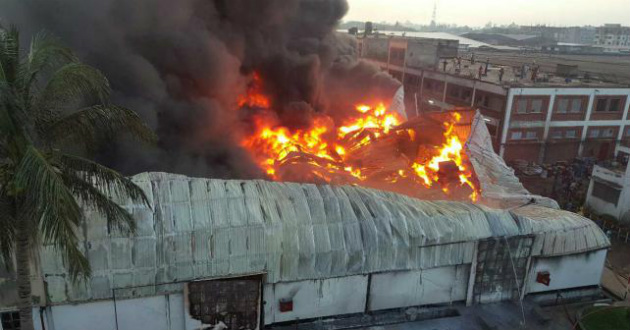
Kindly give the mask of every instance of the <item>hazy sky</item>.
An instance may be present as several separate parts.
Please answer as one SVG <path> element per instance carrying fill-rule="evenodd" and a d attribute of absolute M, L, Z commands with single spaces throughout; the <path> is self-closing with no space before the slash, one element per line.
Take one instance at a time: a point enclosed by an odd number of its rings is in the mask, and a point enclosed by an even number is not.
<path fill-rule="evenodd" d="M 496 24 L 509 24 L 513 22 L 524 25 L 533 24 L 541 24 L 565 26 L 570 25 L 600 25 L 604 23 L 620 23 L 624 25 L 630 25 L 630 0 L 437 0 L 437 23 L 455 23 L 459 25 L 481 26 L 490 21 Z M 351 8 L 344 20 L 363 20 L 399 22 L 409 21 L 422 24 L 428 24 L 431 19 L 434 4 L 434 0 L 348 0 Z"/>

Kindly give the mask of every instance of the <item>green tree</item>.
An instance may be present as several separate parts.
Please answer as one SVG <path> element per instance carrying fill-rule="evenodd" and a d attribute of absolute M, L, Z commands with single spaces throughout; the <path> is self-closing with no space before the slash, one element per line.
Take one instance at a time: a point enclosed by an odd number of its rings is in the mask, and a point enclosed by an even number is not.
<path fill-rule="evenodd" d="M 5 266 L 15 267 L 18 294 L 21 330 L 33 330 L 32 311 L 31 267 L 41 246 L 52 246 L 60 254 L 72 280 L 81 280 L 91 275 L 89 262 L 78 247 L 77 229 L 82 220 L 82 208 L 90 208 L 104 215 L 111 228 L 132 234 L 136 230 L 132 215 L 113 201 L 124 199 L 147 203 L 143 191 L 123 175 L 84 157 L 91 155 L 99 143 L 105 143 L 118 134 L 127 134 L 146 142 L 154 142 L 154 135 L 134 112 L 109 102 L 110 88 L 107 78 L 97 69 L 81 63 L 73 52 L 45 33 L 39 33 L 32 38 L 28 52 L 21 53 L 19 33 L 16 27 L 6 28 L 0 27 L 0 255 Z"/>

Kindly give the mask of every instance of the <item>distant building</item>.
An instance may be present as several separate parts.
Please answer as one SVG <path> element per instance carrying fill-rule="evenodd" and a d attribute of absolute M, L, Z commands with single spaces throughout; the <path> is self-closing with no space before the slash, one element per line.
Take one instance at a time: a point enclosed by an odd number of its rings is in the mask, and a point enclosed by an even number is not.
<path fill-rule="evenodd" d="M 541 51 L 547 53 L 570 54 L 593 55 L 602 54 L 606 51 L 604 47 L 585 44 L 573 43 L 559 42 L 554 44 L 544 45 L 541 47 Z"/>
<path fill-rule="evenodd" d="M 596 28 L 588 26 L 582 27 L 574 26 L 576 27 L 568 27 L 563 29 L 559 34 L 557 41 L 561 43 L 589 45 L 593 44 L 595 41 Z"/>
<path fill-rule="evenodd" d="M 512 34 L 471 32 L 461 35 L 464 37 L 468 38 L 493 45 L 497 45 L 517 47 L 535 47 L 554 42 L 556 40 L 550 38 L 533 34 Z"/>
<path fill-rule="evenodd" d="M 621 24 L 607 24 L 602 27 L 597 27 L 594 40 L 596 45 L 613 46 L 630 47 L 630 27 L 621 26 Z"/>
<path fill-rule="evenodd" d="M 487 64 L 488 55 L 473 54 L 489 45 L 478 41 L 476 47 L 471 46 L 465 58 L 453 58 L 453 51 L 440 51 L 439 44 L 445 45 L 448 41 L 428 40 L 417 38 L 388 37 L 384 38 L 366 38 L 358 40 L 359 47 L 370 49 L 376 43 L 380 49 L 380 56 L 371 56 L 363 51 L 362 57 L 386 70 L 404 84 L 408 117 L 431 111 L 449 111 L 462 107 L 479 109 L 485 117 L 497 151 L 507 161 L 520 159 L 542 163 L 550 163 L 581 157 L 593 157 L 603 160 L 610 159 L 619 153 L 622 140 L 630 137 L 630 121 L 629 112 L 630 86 L 596 79 L 592 73 L 579 72 L 579 68 L 556 67 L 553 63 L 546 62 L 546 58 L 519 58 L 511 55 L 508 61 L 497 55 Z M 416 47 L 427 42 L 435 46 L 422 46 L 423 53 L 421 57 Z M 495 61 L 503 61 L 504 65 L 495 65 Z"/>

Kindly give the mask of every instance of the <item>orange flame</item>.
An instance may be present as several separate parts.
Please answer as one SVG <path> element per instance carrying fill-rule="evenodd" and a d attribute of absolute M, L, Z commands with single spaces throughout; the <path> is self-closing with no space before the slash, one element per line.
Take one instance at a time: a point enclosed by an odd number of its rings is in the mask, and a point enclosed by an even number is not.
<path fill-rule="evenodd" d="M 365 104 L 357 105 L 355 115 L 336 128 L 329 116 L 318 116 L 308 129 L 297 129 L 291 130 L 286 127 L 274 125 L 270 117 L 256 117 L 254 124 L 254 132 L 243 139 L 241 144 L 254 155 L 260 167 L 274 180 L 281 180 L 283 174 L 279 171 L 284 163 L 301 163 L 314 166 L 320 170 L 311 173 L 328 182 L 333 174 L 344 173 L 360 181 L 377 180 L 369 175 L 369 170 L 353 159 L 353 153 L 386 136 L 403 122 L 396 113 L 390 113 L 383 103 L 373 107 Z M 463 144 L 455 133 L 455 126 L 461 119 L 460 113 L 453 113 L 448 121 L 444 123 L 444 143 L 434 148 L 430 155 L 420 155 L 421 159 L 410 162 L 407 168 L 401 168 L 394 171 L 384 180 L 393 184 L 403 179 L 417 181 L 421 187 L 431 188 L 439 183 L 439 189 L 445 194 L 452 194 L 452 183 L 439 182 L 441 165 L 446 162 L 452 162 L 457 168 L 458 185 L 470 187 L 473 191 L 469 198 L 475 202 L 478 198 L 478 190 L 472 182 L 472 172 L 467 166 Z M 239 99 L 239 107 L 256 107 L 269 110 L 270 101 L 262 92 L 260 76 L 256 74 L 247 94 Z M 399 135 L 403 134 L 411 141 L 415 141 L 417 132 L 411 129 L 395 131 Z"/>
<path fill-rule="evenodd" d="M 455 124 L 461 120 L 461 114 L 456 112 L 452 114 L 452 121 L 444 123 L 447 128 L 444 134 L 446 142 L 440 147 L 436 148 L 436 155 L 431 158 L 428 163 L 424 164 L 414 163 L 412 167 L 417 175 L 425 186 L 430 187 L 439 181 L 440 164 L 445 162 L 452 161 L 458 168 L 460 173 L 458 174 L 460 185 L 466 185 L 473 189 L 473 193 L 469 196 L 471 200 L 476 201 L 478 197 L 477 190 L 471 180 L 472 172 L 464 165 L 463 158 L 464 153 L 463 146 L 458 136 L 453 133 Z M 442 189 L 447 193 L 448 189 L 444 187 Z"/>
<path fill-rule="evenodd" d="M 259 74 L 255 72 L 252 77 L 252 82 L 249 84 L 248 89 L 246 94 L 240 96 L 237 103 L 239 108 L 247 107 L 254 108 L 262 108 L 266 109 L 270 107 L 270 101 L 268 97 L 263 93 L 263 86 L 262 79 Z"/>
<path fill-rule="evenodd" d="M 351 133 L 366 129 L 372 129 L 376 130 L 374 134 L 376 138 L 383 134 L 387 134 L 394 127 L 400 124 L 401 122 L 400 118 L 394 114 L 388 114 L 384 104 L 380 103 L 377 107 L 373 108 L 367 105 L 360 105 L 356 106 L 356 110 L 363 115 L 358 117 L 339 128 L 338 137 L 343 138 Z"/>

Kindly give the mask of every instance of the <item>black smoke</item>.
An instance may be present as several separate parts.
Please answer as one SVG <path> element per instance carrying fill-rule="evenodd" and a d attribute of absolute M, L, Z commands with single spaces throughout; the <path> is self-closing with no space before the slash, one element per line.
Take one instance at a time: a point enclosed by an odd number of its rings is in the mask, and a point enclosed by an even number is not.
<path fill-rule="evenodd" d="M 145 171 L 165 171 L 199 176 L 245 178 L 262 176 L 247 152 L 239 146 L 240 137 L 247 132 L 248 127 L 235 107 L 238 96 L 244 93 L 254 71 L 261 73 L 280 122 L 289 127 L 308 126 L 312 114 L 325 113 L 339 119 L 351 104 L 369 95 L 392 94 L 398 83 L 386 74 L 379 73 L 377 68 L 355 60 L 353 39 L 333 32 L 339 21 L 349 9 L 346 0 L 1 0 L 0 17 L 4 23 L 18 24 L 25 38 L 42 29 L 49 31 L 74 48 L 84 61 L 102 70 L 109 78 L 114 91 L 113 102 L 134 109 L 155 129 L 159 137 L 159 147 L 149 148 L 122 139 L 102 148 L 100 159 L 129 174 Z"/>

